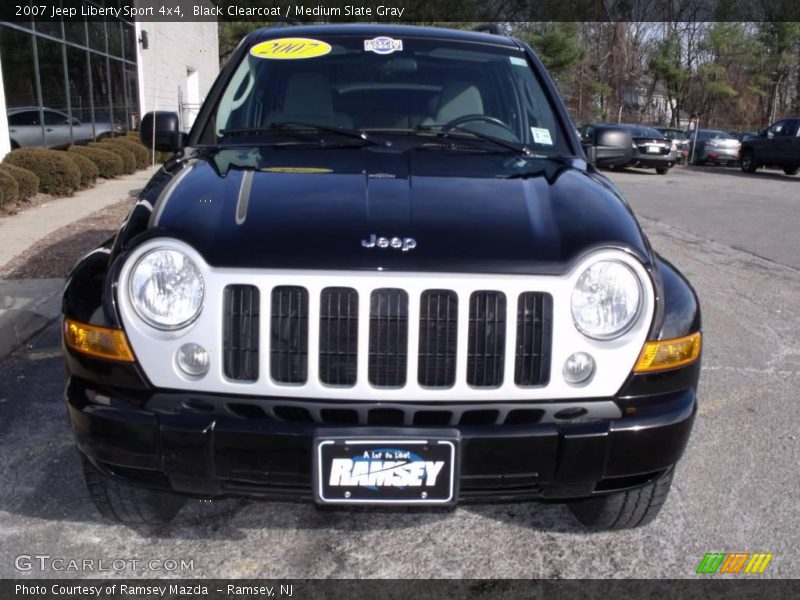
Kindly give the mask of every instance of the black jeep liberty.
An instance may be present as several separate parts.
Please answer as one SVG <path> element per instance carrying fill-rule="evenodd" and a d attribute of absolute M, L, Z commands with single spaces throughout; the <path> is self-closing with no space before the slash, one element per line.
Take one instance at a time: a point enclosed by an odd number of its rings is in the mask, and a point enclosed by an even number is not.
<path fill-rule="evenodd" d="M 677 270 L 654 252 L 617 188 L 593 166 L 596 148 L 583 149 L 553 83 L 533 51 L 521 41 L 498 34 L 400 26 L 287 26 L 249 34 L 223 68 L 188 134 L 181 132 L 174 113 L 149 113 L 140 130 L 144 143 L 175 153 L 146 187 L 117 235 L 79 261 L 68 281 L 63 301 L 65 354 L 69 375 L 66 400 L 91 497 L 104 516 L 123 522 L 162 522 L 173 518 L 187 498 L 241 497 L 312 500 L 322 504 L 452 505 L 458 502 L 563 499 L 586 527 L 619 529 L 648 523 L 660 510 L 693 425 L 700 363 L 700 311 L 695 292 Z M 630 152 L 631 140 L 618 137 L 623 152 Z"/>

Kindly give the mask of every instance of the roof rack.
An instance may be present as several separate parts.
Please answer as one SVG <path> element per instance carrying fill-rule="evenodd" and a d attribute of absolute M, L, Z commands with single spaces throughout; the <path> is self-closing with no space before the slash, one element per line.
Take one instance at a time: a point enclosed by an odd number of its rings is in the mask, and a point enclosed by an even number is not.
<path fill-rule="evenodd" d="M 498 35 L 503 35 L 499 27 L 496 23 L 484 23 L 473 27 L 472 31 L 481 32 L 485 32 Z"/>

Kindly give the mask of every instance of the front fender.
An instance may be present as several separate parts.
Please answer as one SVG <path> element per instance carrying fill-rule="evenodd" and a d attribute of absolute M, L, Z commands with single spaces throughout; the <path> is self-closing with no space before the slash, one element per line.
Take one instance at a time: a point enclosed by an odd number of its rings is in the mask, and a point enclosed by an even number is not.
<path fill-rule="evenodd" d="M 111 248 L 114 239 L 110 238 L 99 247 L 80 259 L 71 273 L 66 283 L 62 300 L 62 314 L 67 318 L 97 326 L 118 329 L 122 328 L 113 300 L 108 279 Z M 150 386 L 141 370 L 136 362 L 130 363 L 102 359 L 79 353 L 64 345 L 64 355 L 68 372 L 72 376 L 99 386 L 109 386 L 139 390 L 148 390 Z"/>
<path fill-rule="evenodd" d="M 670 263 L 657 255 L 655 266 L 655 276 L 658 299 L 656 316 L 648 340 L 665 340 L 683 337 L 701 330 L 701 311 L 697 294 L 686 278 Z M 655 410 L 659 397 L 664 398 L 673 393 L 688 389 L 697 390 L 700 372 L 701 360 L 699 359 L 690 365 L 660 372 L 636 374 L 632 373 L 617 395 L 618 402 L 624 410 L 638 412 L 645 410 Z"/>

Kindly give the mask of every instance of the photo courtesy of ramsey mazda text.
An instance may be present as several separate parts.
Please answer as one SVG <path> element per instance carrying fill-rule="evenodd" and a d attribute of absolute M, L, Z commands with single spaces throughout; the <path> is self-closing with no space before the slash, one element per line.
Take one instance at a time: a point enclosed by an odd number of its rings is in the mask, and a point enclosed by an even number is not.
<path fill-rule="evenodd" d="M 109 520 L 134 524 L 169 522 L 189 498 L 295 499 L 327 505 L 451 506 L 468 502 L 562 500 L 585 527 L 623 530 L 655 520 L 665 500 L 694 423 L 701 348 L 699 300 L 685 277 L 654 251 L 616 186 L 597 168 L 608 149 L 631 158 L 631 134 L 609 127 L 607 139 L 585 149 L 548 72 L 527 44 L 489 27 L 476 31 L 386 25 L 304 25 L 255 30 L 236 47 L 206 97 L 188 134 L 180 130 L 178 114 L 159 110 L 143 115 L 141 141 L 173 156 L 152 176 L 118 233 L 80 261 L 69 276 L 63 300 L 63 341 L 69 377 L 66 401 L 90 497 Z"/>

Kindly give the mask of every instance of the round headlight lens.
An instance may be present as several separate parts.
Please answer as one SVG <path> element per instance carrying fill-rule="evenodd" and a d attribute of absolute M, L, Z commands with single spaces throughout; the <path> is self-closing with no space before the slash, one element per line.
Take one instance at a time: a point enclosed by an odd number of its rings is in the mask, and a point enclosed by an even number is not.
<path fill-rule="evenodd" d="M 575 325 L 585 335 L 595 339 L 606 340 L 620 336 L 630 327 L 638 315 L 641 302 L 641 286 L 637 275 L 625 264 L 615 261 L 598 261 L 587 268 L 579 277 L 571 295 L 571 311 Z"/>
<path fill-rule="evenodd" d="M 133 306 L 140 317 L 149 324 L 157 328 L 168 330 L 177 329 L 190 323 L 198 316 L 202 307 L 204 292 L 203 278 L 198 269 L 189 257 L 177 250 L 161 248 L 150 251 L 140 258 L 133 270 L 130 279 L 130 294 Z"/>

